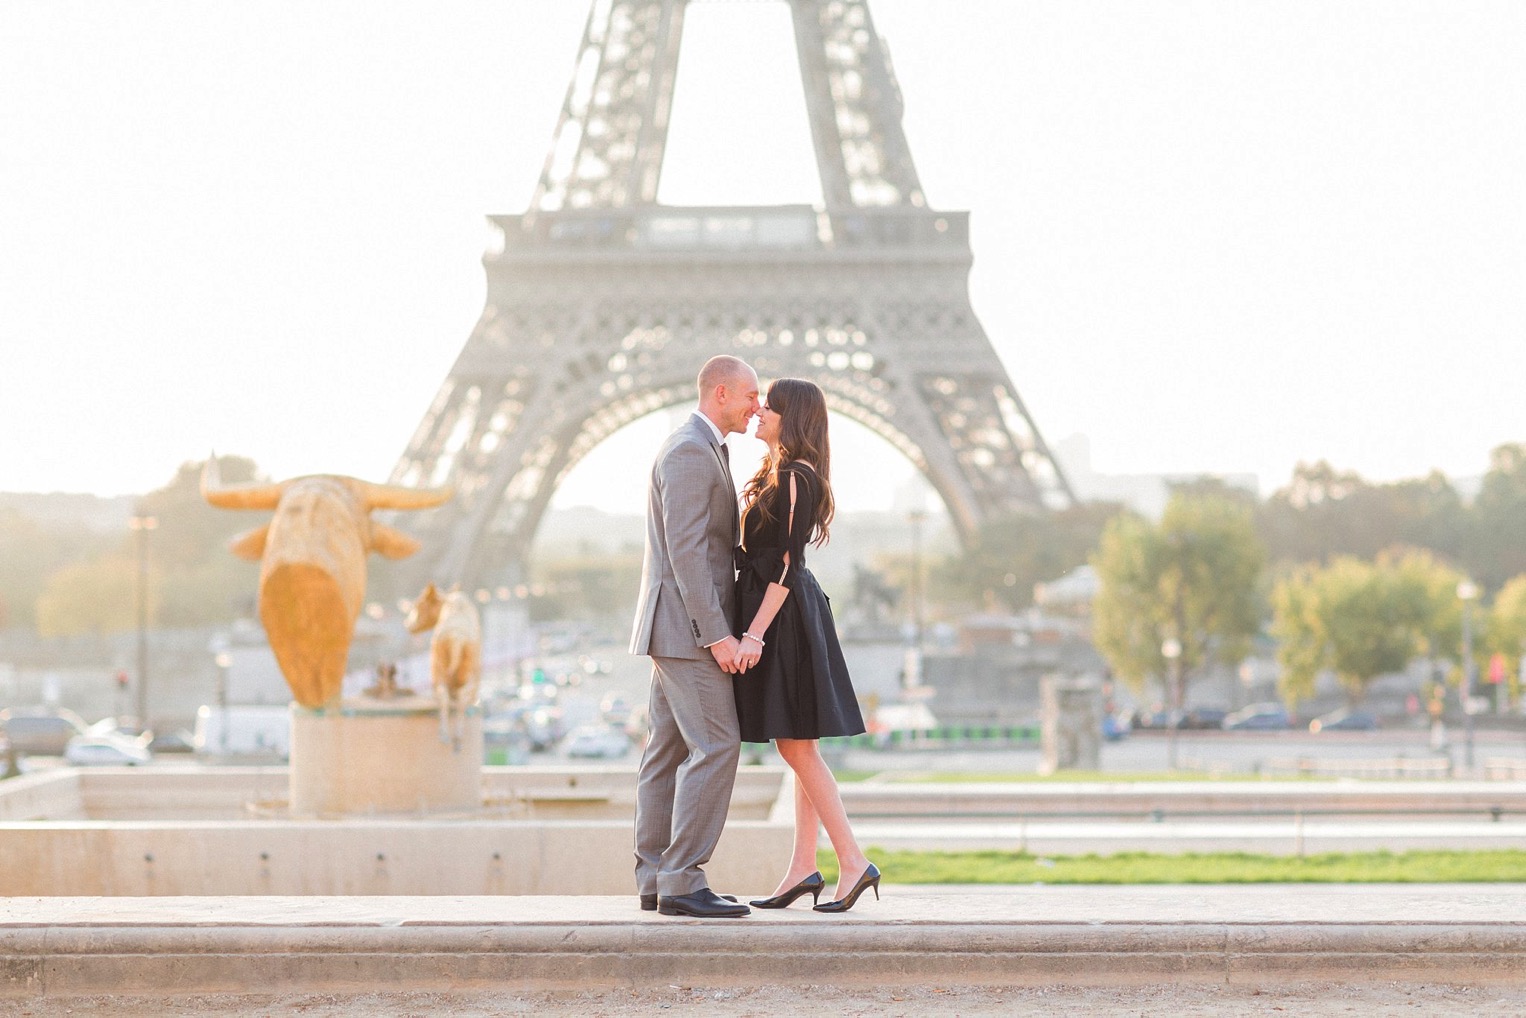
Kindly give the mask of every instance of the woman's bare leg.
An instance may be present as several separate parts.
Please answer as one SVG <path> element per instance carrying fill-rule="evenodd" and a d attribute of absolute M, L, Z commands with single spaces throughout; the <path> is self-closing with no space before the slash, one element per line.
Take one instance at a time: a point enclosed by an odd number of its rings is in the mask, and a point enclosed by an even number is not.
<path fill-rule="evenodd" d="M 803 792 L 813 812 L 825 828 L 838 860 L 839 872 L 837 890 L 831 900 L 839 900 L 868 868 L 869 861 L 863 854 L 855 838 L 843 806 L 835 778 L 820 755 L 818 741 L 780 739 L 775 742 L 781 756 L 795 773 L 797 788 L 796 858 L 798 859 L 801 835 L 799 795 Z M 814 822 L 811 829 L 814 838 Z"/>
<path fill-rule="evenodd" d="M 817 851 L 819 832 L 819 818 L 806 793 L 797 774 L 794 785 L 795 824 L 792 856 L 789 867 L 773 895 L 780 895 L 792 888 L 817 870 Z"/>

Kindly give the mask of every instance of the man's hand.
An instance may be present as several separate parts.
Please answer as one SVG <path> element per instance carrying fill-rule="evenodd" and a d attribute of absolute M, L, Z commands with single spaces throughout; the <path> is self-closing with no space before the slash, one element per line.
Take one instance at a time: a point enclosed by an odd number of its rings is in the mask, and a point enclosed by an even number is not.
<path fill-rule="evenodd" d="M 708 647 L 720 668 L 730 674 L 737 674 L 743 670 L 737 659 L 740 646 L 739 641 L 734 637 L 729 636 L 723 640 Z"/>

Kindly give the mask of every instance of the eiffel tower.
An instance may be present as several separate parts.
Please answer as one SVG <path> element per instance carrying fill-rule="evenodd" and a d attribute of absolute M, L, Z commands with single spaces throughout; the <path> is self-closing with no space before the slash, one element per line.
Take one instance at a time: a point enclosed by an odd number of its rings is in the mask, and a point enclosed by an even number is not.
<path fill-rule="evenodd" d="M 968 214 L 928 208 L 901 125 L 902 100 L 887 50 L 875 31 L 866 0 L 788 0 L 824 206 L 676 207 L 656 203 L 687 0 L 594 0 L 544 170 L 525 214 L 491 216 L 497 237 L 484 258 L 488 287 L 484 312 L 390 477 L 401 485 L 454 484 L 458 497 L 421 522 L 433 577 L 471 585 L 520 580 L 533 535 L 560 480 L 596 445 L 630 422 L 663 408 L 693 402 L 695 372 L 709 355 L 730 351 L 753 364 L 761 378 L 805 376 L 824 388 L 830 408 L 867 426 L 908 458 L 938 491 L 962 539 L 997 513 L 1039 511 L 1072 503 L 1073 495 L 973 312 L 968 295 Z"/>

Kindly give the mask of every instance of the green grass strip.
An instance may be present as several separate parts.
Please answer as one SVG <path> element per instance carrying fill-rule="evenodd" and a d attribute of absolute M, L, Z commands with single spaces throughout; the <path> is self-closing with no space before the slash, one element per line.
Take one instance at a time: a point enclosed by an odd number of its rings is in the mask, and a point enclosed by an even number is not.
<path fill-rule="evenodd" d="M 889 851 L 871 847 L 867 854 L 881 868 L 884 883 L 915 884 L 1212 884 L 1255 883 L 1465 883 L 1526 882 L 1526 850 L 1504 850 L 1330 853 L 1300 857 L 1233 853 L 1187 853 L 1176 855 L 1145 853 L 1045 857 L 1016 852 L 991 851 L 965 852 Z M 835 857 L 828 849 L 818 853 L 818 864 L 829 883 L 837 878 Z"/>

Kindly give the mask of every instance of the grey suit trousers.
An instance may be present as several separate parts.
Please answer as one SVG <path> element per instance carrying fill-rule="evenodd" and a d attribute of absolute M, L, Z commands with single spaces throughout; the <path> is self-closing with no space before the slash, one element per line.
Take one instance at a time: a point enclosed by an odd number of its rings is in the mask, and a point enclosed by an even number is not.
<path fill-rule="evenodd" d="M 740 737 L 731 678 L 708 656 L 704 659 L 654 657 L 649 713 L 651 733 L 640 765 L 636 814 L 636 877 L 639 894 L 687 895 L 709 885 L 702 867 L 710 859 L 725 824 L 740 755 Z"/>

